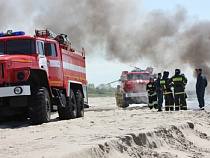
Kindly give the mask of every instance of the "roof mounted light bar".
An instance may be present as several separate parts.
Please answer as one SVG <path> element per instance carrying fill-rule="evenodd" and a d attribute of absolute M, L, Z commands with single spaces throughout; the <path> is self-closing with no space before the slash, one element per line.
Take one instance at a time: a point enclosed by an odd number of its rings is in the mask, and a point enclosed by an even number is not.
<path fill-rule="evenodd" d="M 0 35 L 0 37 L 11 36 L 20 36 L 25 35 L 25 32 L 23 31 L 18 31 L 14 32 L 11 30 L 9 30 L 5 33 L 1 32 Z"/>

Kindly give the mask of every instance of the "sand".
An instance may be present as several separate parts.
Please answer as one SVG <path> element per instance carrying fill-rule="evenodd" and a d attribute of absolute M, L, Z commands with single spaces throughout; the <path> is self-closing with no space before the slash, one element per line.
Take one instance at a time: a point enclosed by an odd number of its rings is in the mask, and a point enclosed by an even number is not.
<path fill-rule="evenodd" d="M 21 121 L 5 122 L 0 124 L 0 140 L 1 144 L 0 149 L 0 157 L 3 158 L 61 158 L 97 158 L 101 157 L 108 158 L 139 158 L 155 158 L 210 158 L 210 111 L 194 111 L 190 110 L 186 111 L 166 112 L 160 112 L 139 106 L 133 106 L 123 109 L 114 106 L 115 102 L 115 98 L 90 98 L 90 108 L 85 110 L 85 117 L 71 120 L 60 121 L 56 112 L 52 116 L 51 122 L 35 126 L 29 125 L 29 121 Z"/>

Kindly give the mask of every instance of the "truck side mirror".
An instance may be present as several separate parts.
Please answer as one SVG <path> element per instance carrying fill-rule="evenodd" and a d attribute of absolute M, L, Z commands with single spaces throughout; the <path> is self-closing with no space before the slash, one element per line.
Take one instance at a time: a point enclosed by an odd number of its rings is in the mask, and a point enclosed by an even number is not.
<path fill-rule="evenodd" d="M 127 77 L 125 76 L 121 76 L 120 81 L 125 82 L 123 81 L 127 81 Z"/>

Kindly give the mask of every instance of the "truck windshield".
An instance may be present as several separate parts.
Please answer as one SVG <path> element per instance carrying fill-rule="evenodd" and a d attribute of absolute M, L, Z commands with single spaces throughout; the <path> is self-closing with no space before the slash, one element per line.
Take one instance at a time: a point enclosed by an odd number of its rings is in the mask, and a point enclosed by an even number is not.
<path fill-rule="evenodd" d="M 33 40 L 27 39 L 20 39 L 16 40 L 8 40 L 6 43 L 6 53 L 11 55 L 16 54 L 35 54 L 35 45 Z"/>
<path fill-rule="evenodd" d="M 128 76 L 128 80 L 141 80 L 139 79 L 144 80 L 149 80 L 151 76 L 149 75 L 151 74 L 146 73 L 143 73 L 139 74 L 129 74 Z"/>
<path fill-rule="evenodd" d="M 3 55 L 4 53 L 4 41 L 0 41 L 0 55 Z"/>

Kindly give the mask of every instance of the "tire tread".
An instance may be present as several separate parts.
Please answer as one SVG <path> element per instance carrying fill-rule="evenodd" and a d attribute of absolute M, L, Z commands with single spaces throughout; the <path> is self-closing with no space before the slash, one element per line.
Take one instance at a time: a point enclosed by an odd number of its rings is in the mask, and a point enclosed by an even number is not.
<path fill-rule="evenodd" d="M 42 87 L 37 87 L 32 89 L 30 98 L 29 99 L 29 115 L 31 123 L 32 124 L 37 125 L 35 124 L 40 124 L 49 122 L 49 118 L 47 117 L 46 110 L 46 106 L 42 104 L 45 102 L 45 98 L 47 97 L 49 101 L 49 105 L 50 103 L 49 94 L 46 88 Z"/>

